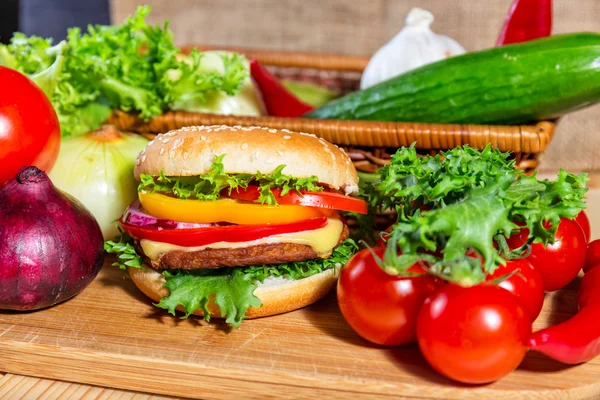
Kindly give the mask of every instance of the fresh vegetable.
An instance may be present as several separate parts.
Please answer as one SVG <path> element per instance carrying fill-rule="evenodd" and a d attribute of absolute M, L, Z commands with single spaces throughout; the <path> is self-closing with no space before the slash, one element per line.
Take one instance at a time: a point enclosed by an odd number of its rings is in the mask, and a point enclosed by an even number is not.
<path fill-rule="evenodd" d="M 30 310 L 48 307 L 64 301 L 78 294 L 95 278 L 103 263 L 104 256 L 102 234 L 99 226 L 91 214 L 77 200 L 55 188 L 45 173 L 35 167 L 25 167 L 20 170 L 14 179 L 0 186 L 0 308 L 15 310 Z"/>
<path fill-rule="evenodd" d="M 533 322 L 538 317 L 543 306 L 544 296 L 544 289 L 542 277 L 529 261 L 522 258 L 507 261 L 505 264 L 501 265 L 491 274 L 487 278 L 488 281 L 501 280 L 497 285 L 507 290 L 517 297 L 521 302 Z"/>
<path fill-rule="evenodd" d="M 216 113 L 227 113 L 236 109 L 234 97 L 249 84 L 249 68 L 246 60 L 241 55 L 220 53 L 221 65 L 215 65 L 215 61 L 203 62 L 203 54 L 195 50 L 183 57 L 173 42 L 172 34 L 166 22 L 163 26 L 151 26 L 144 21 L 150 11 L 150 6 L 138 7 L 137 12 L 120 25 L 102 26 L 90 26 L 85 34 L 78 28 L 69 29 L 66 41 L 53 46 L 50 40 L 16 33 L 9 45 L 0 45 L 0 64 L 21 71 L 33 79 L 48 95 L 58 115 L 63 136 L 85 133 L 98 128 L 108 117 L 114 108 L 138 114 L 145 119 L 158 115 L 169 109 L 196 110 L 200 108 Z M 258 115 L 262 111 L 252 104 L 247 113 Z"/>
<path fill-rule="evenodd" d="M 361 77 L 360 89 L 365 89 L 401 74 L 427 64 L 457 55 L 465 53 L 465 49 L 456 41 L 446 36 L 434 33 L 430 27 L 434 20 L 433 14 L 426 10 L 416 7 L 411 9 L 406 18 L 404 28 L 373 55 Z"/>
<path fill-rule="evenodd" d="M 177 59 L 182 63 L 182 70 L 173 69 L 167 72 L 168 80 L 176 82 L 170 89 L 168 109 L 217 114 L 245 116 L 256 116 L 265 114 L 264 106 L 259 92 L 249 75 L 250 66 L 248 60 L 236 53 L 221 51 L 193 51 L 188 55 L 177 54 Z M 219 85 L 220 89 L 209 89 L 210 85 Z M 190 87 L 200 86 L 198 90 L 190 91 Z M 198 74 L 201 70 L 203 75 Z"/>
<path fill-rule="evenodd" d="M 512 4 L 496 44 L 498 46 L 516 43 L 519 43 L 550 36 L 552 31 L 552 0 L 513 0 Z"/>
<path fill-rule="evenodd" d="M 211 226 L 220 225 L 218 224 L 213 224 L 191 223 L 177 221 L 158 218 L 144 212 L 141 208 L 141 204 L 138 200 L 134 200 L 129 206 L 122 215 L 122 219 L 124 223 L 146 228 L 175 229 L 201 228 Z"/>
<path fill-rule="evenodd" d="M 469 53 L 433 63 L 388 80 L 370 88 L 355 92 L 335 100 L 305 116 L 312 118 L 417 122 L 492 124 L 519 124 L 556 118 L 568 112 L 600 102 L 600 63 L 596 62 L 600 55 L 600 33 L 578 33 L 554 36 L 529 42 Z"/>
<path fill-rule="evenodd" d="M 434 156 L 419 157 L 413 147 L 400 149 L 392 158 L 390 163 L 379 171 L 380 179 L 366 195 L 372 208 L 383 210 L 394 208 L 399 212 L 399 219 L 391 231 L 397 234 L 398 244 L 403 253 L 396 262 L 400 269 L 420 261 L 427 262 L 431 271 L 447 280 L 466 286 L 482 283 L 504 260 L 496 247 L 496 241 L 522 227 L 512 221 L 521 221 L 529 230 L 525 237 L 542 244 L 552 243 L 560 218 L 574 218 L 584 207 L 585 186 L 586 178 L 585 174 L 577 176 L 561 171 L 555 181 L 539 180 L 534 176 L 527 176 L 521 171 L 516 169 L 513 161 L 508 161 L 508 155 L 488 147 L 482 151 L 465 146 Z M 484 260 L 483 270 L 479 260 L 468 255 L 469 248 L 475 250 Z M 423 205 L 432 209 L 422 211 Z M 543 221 L 550 221 L 550 225 L 545 225 Z"/>
<path fill-rule="evenodd" d="M 540 352 L 552 358 L 567 364 L 576 364 L 589 361 L 600 354 L 600 322 L 598 318 L 600 310 L 600 268 L 593 268 L 583 276 L 578 297 L 578 304 L 580 308 L 576 315 L 564 322 L 541 330 L 534 333 L 528 338 L 528 346 L 532 349 Z"/>
<path fill-rule="evenodd" d="M 582 230 L 584 234 L 586 242 L 589 242 L 591 238 L 591 227 L 590 222 L 585 211 L 581 211 L 577 216 L 575 220 L 578 223 Z"/>
<path fill-rule="evenodd" d="M 318 185 L 318 180 L 316 176 L 305 178 L 296 178 L 283 174 L 284 165 L 280 165 L 269 175 L 265 175 L 258 172 L 254 174 L 230 174 L 224 173 L 224 167 L 222 161 L 225 155 L 216 156 L 211 166 L 210 172 L 202 176 L 192 177 L 168 177 L 161 174 L 158 178 L 145 174 L 140 175 L 141 182 L 137 191 L 162 193 L 182 199 L 215 200 L 221 198 L 226 188 L 228 193 L 239 188 L 245 189 L 251 184 L 259 185 L 261 194 L 256 202 L 261 204 L 274 205 L 278 203 L 271 189 L 280 189 L 284 195 L 292 191 L 321 192 L 324 188 Z"/>
<path fill-rule="evenodd" d="M 202 246 L 217 242 L 243 242 L 255 240 L 274 235 L 318 229 L 324 227 L 327 223 L 327 217 L 318 217 L 307 220 L 289 223 L 253 225 L 215 225 L 203 228 L 173 229 L 154 228 L 144 227 L 126 223 L 122 219 L 119 223 L 123 230 L 131 237 L 137 239 L 146 239 L 154 241 L 168 243 L 181 246 Z"/>
<path fill-rule="evenodd" d="M 555 241 L 544 246 L 542 243 L 535 243 L 531 244 L 531 251 L 527 259 L 541 275 L 544 285 L 544 290 L 548 292 L 557 290 L 564 287 L 575 278 L 584 266 L 586 255 L 586 248 L 587 244 L 583 232 L 578 224 L 573 220 L 562 218 L 557 230 Z M 518 247 L 527 241 L 529 234 L 529 229 L 522 229 L 517 237 L 510 240 L 508 244 L 512 247 Z"/>
<path fill-rule="evenodd" d="M 322 106 L 326 104 L 330 101 L 340 96 L 339 95 L 326 87 L 308 82 L 304 82 L 292 80 L 281 80 L 282 85 L 302 102 L 314 108 Z"/>
<path fill-rule="evenodd" d="M 137 198 L 137 184 L 133 176 L 133 169 L 137 154 L 144 148 L 148 141 L 140 135 L 120 132 L 111 126 L 104 126 L 86 135 L 63 138 L 55 167 L 49 175 L 55 186 L 73 196 L 83 203 L 92 213 L 100 225 L 105 239 L 113 239 L 118 233 L 114 221 L 118 219 L 126 207 Z"/>
<path fill-rule="evenodd" d="M 253 203 L 242 202 L 232 199 L 221 199 L 212 201 L 184 199 L 178 199 L 158 193 L 148 193 L 140 192 L 139 199 L 144 210 L 156 217 L 184 222 L 199 223 L 227 222 L 237 224 L 255 225 L 275 223 L 288 223 L 335 214 L 335 211 L 319 208 L 294 205 L 264 205 Z"/>
<path fill-rule="evenodd" d="M 409 343 L 416 340 L 416 322 L 419 311 L 426 297 L 432 293 L 440 286 L 440 282 L 431 276 L 425 275 L 418 265 L 409 268 L 408 272 L 414 272 L 409 276 L 396 276 L 386 273 L 378 263 L 384 258 L 384 248 L 363 249 L 355 254 L 341 271 L 337 287 L 337 294 L 340 310 L 345 319 L 355 332 L 368 341 L 382 345 L 397 345 Z"/>
<path fill-rule="evenodd" d="M 0 97 L 0 166 L 0 184 L 14 178 L 20 168 L 30 165 L 34 165 L 47 172 L 51 170 L 58 154 L 60 141 L 60 132 L 57 117 L 48 99 L 40 89 L 24 75 L 11 69 L 0 66 L 0 79 L 2 86 Z"/>
<path fill-rule="evenodd" d="M 226 322 L 231 323 L 233 327 L 238 327 L 242 320 L 246 311 L 250 307 L 261 307 L 260 301 L 253 294 L 258 284 L 264 282 L 268 278 L 297 280 L 311 276 L 330 269 L 339 268 L 347 262 L 356 251 L 357 245 L 350 239 L 348 239 L 334 249 L 332 255 L 326 259 L 318 259 L 272 265 L 261 265 L 239 268 L 202 269 L 190 271 L 181 270 L 170 272 L 166 270 L 163 274 L 167 282 L 166 286 L 169 291 L 169 295 L 161 300 L 156 306 L 166 309 L 175 316 L 176 307 L 181 306 L 185 309 L 185 319 L 199 308 L 204 308 L 204 319 L 210 321 L 211 314 L 206 307 L 209 297 L 214 296 L 222 314 L 227 314 Z M 114 253 L 118 255 L 117 265 L 124 271 L 128 266 L 143 268 L 141 261 L 124 235 L 119 242 L 106 242 L 105 249 L 110 253 Z"/>
<path fill-rule="evenodd" d="M 516 369 L 526 355 L 527 349 L 525 342 L 530 334 L 532 325 L 531 318 L 516 297 L 503 288 L 489 284 L 482 284 L 466 288 L 453 284 L 448 284 L 426 299 L 419 313 L 417 321 L 417 338 L 422 354 L 432 367 L 445 376 L 460 382 L 474 384 L 488 383 L 499 379 Z"/>
<path fill-rule="evenodd" d="M 586 251 L 586 255 L 584 268 L 584 272 L 586 272 L 597 265 L 600 265 L 600 239 L 596 239 L 588 244 Z"/>
<path fill-rule="evenodd" d="M 307 207 L 312 207 L 354 212 L 361 214 L 367 214 L 367 205 L 364 200 L 347 196 L 333 192 L 327 192 L 313 193 L 305 191 L 294 191 L 285 193 L 279 189 L 271 189 L 271 193 L 277 204 L 286 205 L 299 205 Z M 250 184 L 245 188 L 235 188 L 228 196 L 235 199 L 253 202 L 257 201 L 261 195 L 261 190 L 258 186 Z"/>
<path fill-rule="evenodd" d="M 299 117 L 308 112 L 313 110 L 313 107 L 301 101 L 293 94 L 284 87 L 267 69 L 262 66 L 255 60 L 250 60 L 250 66 L 251 76 L 258 86 L 267 110 L 268 115 L 280 117 Z"/>

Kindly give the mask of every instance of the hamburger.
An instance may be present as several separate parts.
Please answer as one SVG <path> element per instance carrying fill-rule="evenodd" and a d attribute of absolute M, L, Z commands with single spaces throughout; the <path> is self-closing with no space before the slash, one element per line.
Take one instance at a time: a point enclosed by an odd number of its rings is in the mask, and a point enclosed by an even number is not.
<path fill-rule="evenodd" d="M 134 172 L 139 183 L 138 200 L 131 204 L 119 221 L 122 236 L 119 243 L 107 242 L 106 250 L 119 254 L 119 264 L 143 293 L 174 315 L 176 310 L 205 317 L 224 318 L 235 327 L 245 318 L 263 317 L 291 311 L 311 304 L 325 296 L 335 284 L 339 270 L 356 251 L 356 244 L 351 240 L 342 212 L 367 213 L 367 204 L 354 196 L 358 191 L 357 172 L 346 153 L 334 145 L 313 135 L 260 127 L 200 126 L 183 128 L 159 135 L 138 155 Z"/>

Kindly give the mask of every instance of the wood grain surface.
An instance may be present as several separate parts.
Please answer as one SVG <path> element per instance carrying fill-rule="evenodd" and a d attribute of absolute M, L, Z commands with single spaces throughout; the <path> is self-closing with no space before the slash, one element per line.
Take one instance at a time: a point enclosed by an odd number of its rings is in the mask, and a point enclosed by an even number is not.
<path fill-rule="evenodd" d="M 343 398 L 359 393 L 364 398 L 386 397 L 413 398 L 600 399 L 600 388 L 597 379 L 600 373 L 600 358 L 581 366 L 567 367 L 532 352 L 517 371 L 499 382 L 488 386 L 470 387 L 457 385 L 435 374 L 426 364 L 414 346 L 386 349 L 370 346 L 352 333 L 340 316 L 332 296 L 311 307 L 285 315 L 243 323 L 241 329 L 225 335 L 221 325 L 210 326 L 197 320 L 184 321 L 176 320 L 156 309 L 127 282 L 107 265 L 99 278 L 77 298 L 55 308 L 28 314 L 0 313 L 0 370 L 46 378 L 0 373 L 0 399 L 56 399 L 155 400 L 171 398 L 141 393 L 150 392 L 186 397 L 225 398 L 243 393 L 243 398 L 263 398 L 274 397 L 303 398 L 316 395 Z M 574 299 L 577 281 L 569 287 L 549 298 L 535 328 L 563 320 L 575 312 Z M 592 238 L 600 238 L 600 175 L 592 175 L 588 185 L 593 188 L 588 194 L 588 214 L 592 223 Z M 231 376 L 223 371 L 228 368 L 236 374 Z M 553 177 L 543 173 L 540 178 Z"/>
<path fill-rule="evenodd" d="M 221 323 L 208 324 L 196 318 L 185 320 L 177 319 L 156 308 L 112 267 L 109 259 L 99 277 L 79 296 L 56 307 L 33 313 L 0 313 L 0 370 L 16 374 L 174 396 L 197 398 L 267 398 L 305 398 L 319 396 L 333 399 L 354 396 L 365 398 L 400 396 L 407 398 L 468 399 L 494 398 L 511 399 L 561 399 L 600 398 L 600 358 L 579 366 L 568 367 L 531 352 L 516 372 L 491 385 L 471 387 L 456 384 L 435 373 L 425 362 L 414 345 L 387 349 L 370 345 L 356 336 L 341 317 L 333 294 L 311 307 L 284 315 L 244 322 L 240 328 L 231 332 Z M 535 329 L 564 320 L 575 312 L 576 281 L 567 288 L 550 296 Z M 44 385 L 53 385 L 52 381 L 20 381 L 9 374 L 9 383 L 0 386 L 8 394 L 20 382 L 26 387 L 44 391 Z M 70 390 L 84 391 L 89 389 L 74 387 Z M 58 386 L 57 390 L 68 390 L 68 386 Z"/>
<path fill-rule="evenodd" d="M 0 381 L 0 399 L 7 400 L 15 400 L 19 399 L 30 400 L 72 399 L 73 400 L 171 400 L 175 398 L 119 390 L 51 380 L 10 374 L 6 374 Z"/>

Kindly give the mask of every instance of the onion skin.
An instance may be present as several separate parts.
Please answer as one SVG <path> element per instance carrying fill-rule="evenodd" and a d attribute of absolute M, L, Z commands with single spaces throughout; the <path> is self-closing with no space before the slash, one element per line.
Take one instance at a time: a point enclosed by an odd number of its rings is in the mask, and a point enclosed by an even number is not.
<path fill-rule="evenodd" d="M 138 197 L 137 186 L 133 173 L 136 158 L 138 154 L 147 145 L 148 140 L 137 134 L 121 132 L 111 125 L 105 125 L 96 130 L 85 135 L 67 137 L 62 140 L 58 158 L 49 176 L 56 187 L 78 199 L 94 216 L 101 227 L 105 240 L 112 240 L 119 234 L 116 222 L 128 205 Z"/>
<path fill-rule="evenodd" d="M 25 167 L 20 170 L 16 178 L 0 186 L 0 309 L 17 310 L 34 310 L 48 307 L 64 301 L 80 293 L 97 275 L 103 264 L 104 256 L 102 233 L 98 224 L 92 215 L 79 201 L 55 188 L 45 173 L 35 167 Z"/>

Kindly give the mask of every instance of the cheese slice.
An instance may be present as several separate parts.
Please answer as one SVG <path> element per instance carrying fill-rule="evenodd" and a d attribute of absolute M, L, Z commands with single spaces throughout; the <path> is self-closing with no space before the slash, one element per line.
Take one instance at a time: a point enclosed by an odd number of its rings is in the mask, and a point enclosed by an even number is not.
<path fill-rule="evenodd" d="M 159 256 L 164 253 L 174 251 L 192 252 L 208 249 L 230 249 L 247 247 L 266 244 L 289 243 L 305 245 L 309 246 L 321 257 L 325 257 L 329 255 L 338 242 L 343 229 L 343 224 L 338 218 L 329 218 L 326 225 L 321 228 L 313 230 L 274 235 L 252 241 L 242 242 L 217 242 L 202 246 L 188 247 L 153 241 L 145 239 L 140 240 L 140 244 L 145 254 L 150 260 L 154 261 L 158 260 Z"/>

